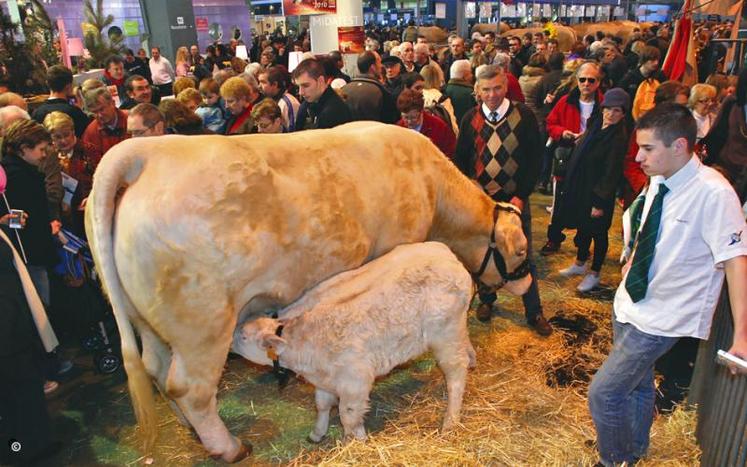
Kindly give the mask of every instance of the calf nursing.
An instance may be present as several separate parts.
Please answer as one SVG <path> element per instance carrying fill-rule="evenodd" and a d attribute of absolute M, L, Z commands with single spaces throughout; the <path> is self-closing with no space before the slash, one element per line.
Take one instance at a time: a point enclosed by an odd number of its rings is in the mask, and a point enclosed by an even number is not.
<path fill-rule="evenodd" d="M 459 420 L 468 367 L 475 366 L 475 353 L 468 336 L 466 317 L 473 290 L 471 277 L 453 253 L 444 244 L 430 242 L 398 246 L 387 254 L 354 270 L 341 273 L 322 283 L 280 312 L 281 319 L 260 318 L 248 321 L 238 327 L 234 336 L 233 351 L 258 364 L 272 365 L 268 352 L 273 349 L 281 366 L 292 370 L 314 385 L 318 414 L 316 424 L 309 438 L 318 443 L 327 433 L 330 409 L 337 403 L 346 438 L 354 437 L 361 440 L 366 438 L 363 420 L 375 378 L 387 374 L 396 366 L 431 351 L 445 376 L 448 395 L 448 403 L 442 429 L 447 431 Z"/>

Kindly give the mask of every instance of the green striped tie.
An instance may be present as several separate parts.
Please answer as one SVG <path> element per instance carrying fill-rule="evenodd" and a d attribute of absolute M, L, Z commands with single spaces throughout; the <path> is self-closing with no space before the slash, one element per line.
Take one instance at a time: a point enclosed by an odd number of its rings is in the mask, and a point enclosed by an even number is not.
<path fill-rule="evenodd" d="M 646 296 L 648 285 L 648 276 L 650 267 L 653 260 L 660 223 L 664 196 L 670 191 L 664 184 L 660 184 L 658 192 L 654 199 L 644 224 L 638 236 L 637 245 L 633 258 L 633 262 L 627 276 L 625 286 L 630 296 L 634 303 L 638 302 Z"/>

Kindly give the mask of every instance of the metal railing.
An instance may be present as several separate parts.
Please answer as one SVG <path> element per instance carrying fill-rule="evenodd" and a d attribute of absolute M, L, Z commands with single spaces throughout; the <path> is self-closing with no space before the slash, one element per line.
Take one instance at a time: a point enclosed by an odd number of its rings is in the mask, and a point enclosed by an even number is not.
<path fill-rule="evenodd" d="M 747 376 L 732 376 L 727 368 L 715 362 L 716 354 L 719 349 L 727 350 L 731 346 L 733 335 L 733 325 L 727 290 L 725 286 L 714 316 L 710 339 L 701 343 L 697 358 L 689 396 L 689 402 L 697 405 L 698 418 L 696 436 L 702 450 L 701 465 L 707 467 L 743 467 L 747 465 Z"/>

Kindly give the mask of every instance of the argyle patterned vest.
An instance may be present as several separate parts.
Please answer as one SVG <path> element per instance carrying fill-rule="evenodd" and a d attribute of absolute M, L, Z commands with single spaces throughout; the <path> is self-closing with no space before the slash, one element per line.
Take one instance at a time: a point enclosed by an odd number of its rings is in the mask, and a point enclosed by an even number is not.
<path fill-rule="evenodd" d="M 519 109 L 511 103 L 508 110 L 502 119 L 493 124 L 485 118 L 480 108 L 476 111 L 471 123 L 475 136 L 476 157 L 475 164 L 475 178 L 489 196 L 494 197 L 497 193 L 502 191 L 505 195 L 511 195 L 515 192 L 517 184 L 514 178 L 517 172 L 519 165 L 513 154 L 518 147 L 518 140 L 515 131 L 521 120 Z"/>

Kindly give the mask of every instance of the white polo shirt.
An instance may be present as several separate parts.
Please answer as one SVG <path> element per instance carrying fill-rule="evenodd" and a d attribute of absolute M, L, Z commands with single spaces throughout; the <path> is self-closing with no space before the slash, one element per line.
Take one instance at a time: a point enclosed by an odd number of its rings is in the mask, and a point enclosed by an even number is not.
<path fill-rule="evenodd" d="M 689 162 L 666 181 L 662 176 L 651 177 L 651 186 L 647 193 L 641 223 L 641 227 L 661 183 L 665 183 L 670 191 L 664 198 L 661 222 L 654 258 L 649 271 L 649 283 L 646 296 L 637 303 L 633 303 L 625 287 L 625 276 L 620 284 L 615 295 L 614 308 L 617 320 L 622 323 L 630 323 L 643 332 L 654 335 L 673 337 L 689 336 L 704 339 L 708 337 L 713 316 L 724 280 L 723 262 L 738 256 L 747 255 L 747 228 L 736 193 L 726 179 L 714 169 L 703 165 L 694 155 Z"/>

